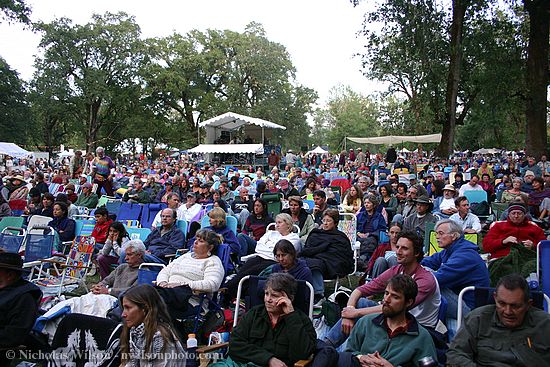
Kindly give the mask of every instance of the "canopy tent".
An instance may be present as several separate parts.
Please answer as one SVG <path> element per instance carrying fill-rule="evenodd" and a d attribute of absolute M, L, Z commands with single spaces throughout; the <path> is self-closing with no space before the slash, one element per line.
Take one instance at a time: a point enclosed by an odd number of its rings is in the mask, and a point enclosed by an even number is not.
<path fill-rule="evenodd" d="M 6 155 L 17 158 L 24 158 L 28 156 L 31 152 L 27 151 L 24 149 L 13 143 L 1 142 L 0 143 L 0 154 L 5 155 Z"/>
<path fill-rule="evenodd" d="M 312 150 L 307 152 L 308 156 L 310 154 L 326 154 L 329 152 L 318 146 L 316 148 Z"/>
<path fill-rule="evenodd" d="M 265 120 L 258 118 L 246 116 L 231 112 L 228 112 L 218 116 L 199 123 L 199 128 L 206 128 L 206 144 L 213 144 L 220 136 L 222 131 L 230 131 L 239 129 L 245 126 L 248 135 L 257 135 L 257 140 L 261 139 L 260 142 L 264 143 L 265 133 L 264 129 L 287 129 L 284 126 Z"/>
<path fill-rule="evenodd" d="M 202 144 L 188 150 L 188 153 L 205 153 L 203 154 L 212 153 L 248 153 L 263 154 L 264 149 L 262 144 Z"/>
<path fill-rule="evenodd" d="M 411 151 L 406 148 L 403 147 L 400 151 L 399 149 L 399 152 L 404 153 L 410 153 Z"/>
<path fill-rule="evenodd" d="M 473 152 L 475 154 L 496 154 L 500 153 L 500 150 L 495 148 L 489 149 L 482 148 L 478 150 Z"/>
<path fill-rule="evenodd" d="M 363 144 L 371 144 L 378 145 L 385 144 L 383 145 L 397 144 L 405 142 L 424 143 L 439 143 L 441 140 L 441 134 L 431 134 L 427 135 L 405 136 L 395 136 L 393 135 L 377 137 L 366 138 L 352 137 L 346 137 L 346 139 L 350 140 L 356 143 Z"/>

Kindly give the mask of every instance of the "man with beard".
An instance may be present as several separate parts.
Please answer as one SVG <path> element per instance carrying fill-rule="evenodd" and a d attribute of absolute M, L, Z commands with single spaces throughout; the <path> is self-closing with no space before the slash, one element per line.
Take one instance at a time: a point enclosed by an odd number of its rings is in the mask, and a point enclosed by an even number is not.
<path fill-rule="evenodd" d="M 397 275 L 405 274 L 413 278 L 417 284 L 417 290 L 415 298 L 410 309 L 411 313 L 422 326 L 435 329 L 438 323 L 438 315 L 441 298 L 439 288 L 434 276 L 420 265 L 423 255 L 423 244 L 417 233 L 404 231 L 399 234 L 396 246 L 397 264 L 369 282 L 355 289 L 350 296 L 347 305 L 342 312 L 342 318 L 331 329 L 325 337 L 323 341 L 329 345 L 337 348 L 345 341 L 348 335 L 357 327 L 357 323 L 362 316 L 382 313 L 383 307 L 375 302 L 366 298 L 379 294 L 384 294 L 389 281 Z"/>
<path fill-rule="evenodd" d="M 421 358 L 428 357 L 437 360 L 436 351 L 431 337 L 428 331 L 422 327 L 408 311 L 414 305 L 418 290 L 415 280 L 407 274 L 398 274 L 389 280 L 384 293 L 381 314 L 372 314 L 362 317 L 353 329 L 349 338 L 346 350 L 339 355 L 338 367 L 416 365 Z"/>

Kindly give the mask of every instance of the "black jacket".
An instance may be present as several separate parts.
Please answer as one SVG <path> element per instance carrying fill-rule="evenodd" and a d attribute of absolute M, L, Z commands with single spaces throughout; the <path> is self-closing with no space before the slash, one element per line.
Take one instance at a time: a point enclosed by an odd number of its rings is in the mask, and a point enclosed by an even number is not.
<path fill-rule="evenodd" d="M 347 275 L 353 270 L 354 260 L 349 238 L 342 232 L 336 229 L 331 231 L 327 231 L 317 228 L 312 230 L 300 255 L 300 257 L 304 258 L 311 270 L 320 270 L 325 279 L 333 279 L 337 276 L 341 277 Z"/>

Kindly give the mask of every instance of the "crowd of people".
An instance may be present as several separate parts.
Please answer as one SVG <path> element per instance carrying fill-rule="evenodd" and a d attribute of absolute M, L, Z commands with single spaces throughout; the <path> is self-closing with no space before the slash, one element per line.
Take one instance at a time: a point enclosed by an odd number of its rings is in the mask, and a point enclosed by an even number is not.
<path fill-rule="evenodd" d="M 184 156 L 176 158 L 162 156 L 156 160 L 110 158 L 100 146 L 94 154 L 77 152 L 71 160 L 55 166 L 23 159 L 5 159 L 0 197 L 0 217 L 17 215 L 50 217 L 60 242 L 71 241 L 77 236 L 75 217 L 92 211 L 96 222 L 92 234 L 95 239 L 100 282 L 91 288 L 91 294 L 119 297 L 125 326 L 121 337 L 122 363 L 129 366 L 149 362 L 163 354 L 139 354 L 139 350 L 179 352 L 184 347 L 175 321 L 207 310 L 197 294 L 221 294 L 223 308 L 233 309 L 239 281 L 247 275 L 268 275 L 263 304 L 248 311 L 230 336 L 229 357 L 217 366 L 243 366 L 249 363 L 262 366 L 289 366 L 298 360 L 315 355 L 317 366 L 364 366 L 417 365 L 422 358 L 429 357 L 455 365 L 549 365 L 548 343 L 534 331 L 536 326 L 546 330 L 550 319 L 547 314 L 532 308 L 525 276 L 509 273 L 494 279 L 480 251 L 488 253 L 493 262 L 524 250 L 534 253 L 539 242 L 547 238 L 546 231 L 550 209 L 550 162 L 512 152 L 491 156 L 457 154 L 447 159 L 424 159 L 422 153 L 404 156 L 391 146 L 385 154 L 372 154 L 359 148 L 335 154 L 307 155 L 290 150 L 283 156 L 271 152 L 266 167 L 215 166 Z M 20 303 L 19 295 L 25 295 L 33 305 L 27 317 L 6 319 L 6 326 L 0 326 L 0 350 L 24 343 L 31 326 L 28 318 L 37 317 L 39 288 L 21 278 L 21 257 L 0 252 L 0 310 L 9 310 Z M 321 309 L 328 296 L 326 281 L 348 276 L 358 270 L 361 284 L 350 295 L 338 321 L 323 335 L 317 334 L 309 318 L 293 306 L 298 281 L 307 281 L 313 285 L 315 305 Z M 124 202 L 146 205 L 164 202 L 165 206 L 154 218 L 150 233 L 143 241 L 130 238 L 126 227 L 104 207 L 96 207 L 103 194 Z M 486 287 L 494 284 L 496 305 L 478 308 L 471 293 L 459 300 L 459 292 L 467 286 Z M 154 286 L 138 285 L 138 268 L 142 262 L 163 264 Z M 228 245 L 232 269 L 227 269 L 217 255 L 220 244 Z M 425 244 L 432 231 L 439 250 L 427 255 Z M 355 225 L 351 234 L 338 224 L 351 216 Z M 470 202 L 471 191 L 484 192 L 484 202 Z M 461 328 L 456 328 L 458 308 L 466 316 Z M 210 226 L 201 229 L 201 218 L 207 214 Z M 236 233 L 229 225 L 229 217 L 238 224 Z M 182 250 L 189 251 L 172 261 L 174 254 Z M 465 239 L 466 235 L 475 235 L 479 243 Z M 187 221 L 186 233 L 176 222 Z M 273 212 L 273 196 L 279 204 Z"/>

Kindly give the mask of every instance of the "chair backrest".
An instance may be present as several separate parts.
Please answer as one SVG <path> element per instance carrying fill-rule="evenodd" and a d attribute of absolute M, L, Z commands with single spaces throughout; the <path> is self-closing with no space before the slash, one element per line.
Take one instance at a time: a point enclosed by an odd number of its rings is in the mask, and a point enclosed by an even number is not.
<path fill-rule="evenodd" d="M 52 254 L 55 236 L 55 230 L 50 227 L 34 227 L 36 230 L 29 230 L 26 235 L 24 241 L 25 252 L 24 261 L 26 263 L 31 262 L 50 257 Z M 34 233 L 38 231 L 40 233 Z M 49 231 L 45 233 L 46 230 Z"/>
<path fill-rule="evenodd" d="M 119 213 L 117 217 L 118 222 L 119 221 L 130 220 L 139 220 L 141 213 L 142 209 L 142 205 L 137 203 L 133 203 L 123 202 L 120 207 Z"/>
<path fill-rule="evenodd" d="M 122 221 L 121 221 L 124 226 L 128 228 L 141 228 L 139 220 L 124 220 Z"/>
<path fill-rule="evenodd" d="M 425 247 L 424 250 L 425 256 L 430 256 L 438 252 L 442 251 L 442 248 L 440 248 L 437 242 L 436 236 L 436 232 L 432 229 L 430 232 L 429 238 L 428 247 Z M 479 234 L 475 233 L 465 233 L 464 236 L 465 239 L 477 245 L 479 245 Z"/>
<path fill-rule="evenodd" d="M 154 283 L 159 273 L 165 266 L 164 264 L 152 263 L 143 263 L 139 265 L 138 274 L 138 284 L 149 284 L 153 285 L 153 281 Z"/>
<path fill-rule="evenodd" d="M 152 231 L 148 228 L 127 227 L 126 226 L 126 230 L 128 233 L 129 237 L 131 240 L 136 239 L 140 239 L 141 241 L 145 241 L 145 240 Z"/>
<path fill-rule="evenodd" d="M 230 270 L 233 270 L 233 266 L 231 262 L 230 256 L 230 252 L 231 248 L 228 244 L 223 243 L 218 246 L 217 256 L 220 258 L 225 271 L 225 276 L 227 276 Z"/>
<path fill-rule="evenodd" d="M 464 192 L 464 195 L 468 200 L 471 206 L 472 203 L 479 203 L 483 201 L 488 201 L 487 194 L 487 192 L 483 190 L 468 190 Z"/>
<path fill-rule="evenodd" d="M 85 279 L 87 272 L 88 272 L 95 246 L 95 238 L 90 236 L 82 236 L 75 239 L 72 245 L 66 261 L 64 273 L 64 278 L 81 279 Z"/>
<path fill-rule="evenodd" d="M 389 237 L 388 233 L 384 231 L 380 231 L 379 234 L 379 243 L 389 243 Z"/>
<path fill-rule="evenodd" d="M 242 278 L 239 283 L 237 293 L 237 300 L 241 299 L 243 283 L 248 282 L 248 294 L 249 296 L 245 301 L 247 305 L 247 309 L 263 303 L 263 297 L 265 282 L 268 278 L 251 275 Z M 298 280 L 298 286 L 293 305 L 308 315 L 312 320 L 313 316 L 313 305 L 314 291 L 312 285 L 308 282 L 302 280 Z M 239 308 L 239 301 L 236 304 L 233 327 L 236 327 L 238 319 Z"/>
<path fill-rule="evenodd" d="M 96 207 L 106 206 L 106 205 L 109 200 L 108 196 L 102 195 L 98 200 Z"/>
<path fill-rule="evenodd" d="M 25 238 L 26 233 L 25 229 L 21 228 L 13 227 L 5 227 L 0 234 L 0 247 L 6 252 L 15 253 L 19 253 L 21 247 Z"/>
<path fill-rule="evenodd" d="M 302 207 L 307 211 L 311 213 L 312 212 L 315 205 L 314 201 L 312 200 L 303 200 L 303 205 Z"/>
<path fill-rule="evenodd" d="M 147 204 L 143 205 L 143 207 L 140 220 L 142 227 L 151 228 L 153 222 L 157 214 L 164 209 L 168 207 L 166 203 L 153 203 L 151 204 Z"/>
<path fill-rule="evenodd" d="M 25 218 L 21 217 L 8 216 L 1 219 L 0 224 L 0 232 L 2 232 L 5 228 L 9 227 L 22 228 L 24 223 L 24 219 Z"/>
<path fill-rule="evenodd" d="M 495 288 L 485 287 L 480 287 L 468 286 L 461 290 L 460 294 L 459 292 L 458 304 L 461 304 L 465 293 L 470 291 L 474 291 L 474 296 L 475 308 L 490 304 L 494 304 L 495 302 L 493 295 Z M 547 295 L 542 292 L 538 291 L 530 291 L 532 301 L 533 301 L 532 305 L 537 308 L 544 310 L 545 308 L 544 301 L 546 301 L 546 309 L 547 309 L 550 299 Z M 457 322 L 457 330 L 460 326 L 462 321 L 462 307 L 458 307 Z"/>
<path fill-rule="evenodd" d="M 261 195 L 262 200 L 263 199 L 267 202 L 267 206 L 268 214 L 274 217 L 280 213 L 282 209 L 282 201 L 281 203 L 282 194 L 280 193 L 265 193 Z"/>
<path fill-rule="evenodd" d="M 114 201 L 108 201 L 105 205 L 105 206 L 109 213 L 118 217 L 118 216 L 122 202 L 120 200 L 116 200 Z"/>
<path fill-rule="evenodd" d="M 177 220 L 176 222 L 176 226 L 182 231 L 185 237 L 187 236 L 188 228 L 188 222 L 185 220 Z"/>
<path fill-rule="evenodd" d="M 34 215 L 32 216 L 31 216 L 27 225 L 27 232 L 31 233 L 32 234 L 41 234 L 42 230 L 33 231 L 32 228 L 36 226 L 47 226 L 48 224 L 52 219 L 51 217 L 44 216 L 38 215 Z"/>
<path fill-rule="evenodd" d="M 75 222 L 75 237 L 86 236 L 91 236 L 92 233 L 95 226 L 95 220 L 85 219 L 76 219 Z"/>
<path fill-rule="evenodd" d="M 550 240 L 545 240 L 538 243 L 537 249 L 537 278 L 541 284 L 542 290 L 547 296 L 550 296 L 550 271 L 545 268 L 550 266 Z M 545 309 L 548 311 L 548 308 Z"/>
<path fill-rule="evenodd" d="M 428 249 L 429 247 L 430 235 L 431 231 L 433 231 L 436 223 L 430 222 L 429 222 L 425 224 L 425 229 L 424 233 L 419 233 L 419 236 L 422 236 L 423 240 L 423 245 L 424 249 Z"/>
<path fill-rule="evenodd" d="M 338 229 L 347 235 L 352 245 L 356 242 L 357 236 L 357 218 L 355 214 L 351 213 L 340 213 L 340 219 L 338 225 Z"/>
<path fill-rule="evenodd" d="M 331 181 L 330 185 L 332 189 L 332 186 L 339 186 L 341 189 L 340 193 L 341 195 L 347 191 L 351 186 L 351 185 L 348 179 L 346 178 L 335 178 Z"/>

